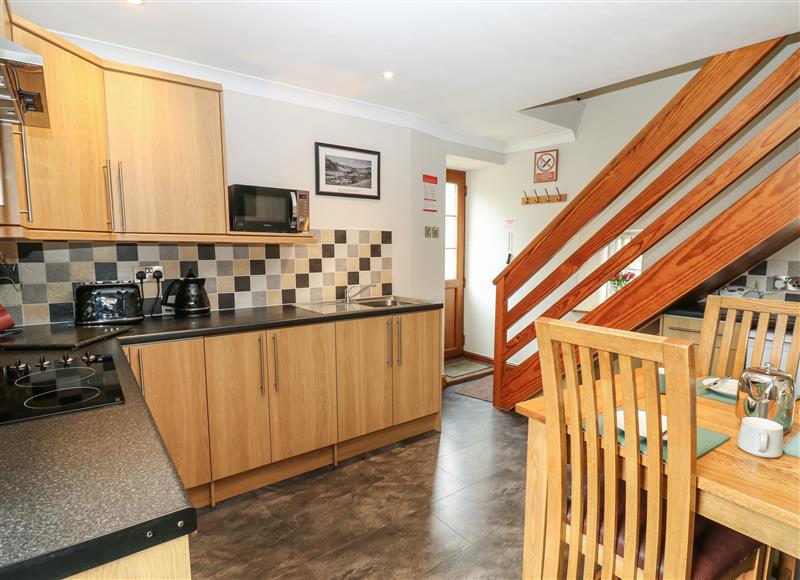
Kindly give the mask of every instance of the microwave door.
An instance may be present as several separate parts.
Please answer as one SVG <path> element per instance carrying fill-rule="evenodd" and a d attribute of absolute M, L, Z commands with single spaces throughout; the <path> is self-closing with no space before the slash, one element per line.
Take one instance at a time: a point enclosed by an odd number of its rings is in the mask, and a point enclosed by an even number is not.
<path fill-rule="evenodd" d="M 242 188 L 236 195 L 234 214 L 235 229 L 245 231 L 285 232 L 289 231 L 292 209 L 289 197 L 285 192 L 267 190 L 266 188 Z"/>

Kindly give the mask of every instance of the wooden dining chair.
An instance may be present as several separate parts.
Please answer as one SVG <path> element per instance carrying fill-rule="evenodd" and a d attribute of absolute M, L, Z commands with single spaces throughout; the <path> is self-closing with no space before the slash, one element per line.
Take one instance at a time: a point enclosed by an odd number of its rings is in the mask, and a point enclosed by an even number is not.
<path fill-rule="evenodd" d="M 694 375 L 695 346 L 688 341 L 658 337 L 562 321 L 541 318 L 536 321 L 546 409 L 547 475 L 543 578 L 594 578 L 600 567 L 601 578 L 718 578 L 748 567 L 759 547 L 755 541 L 695 515 L 696 467 L 696 429 Z M 640 435 L 650 442 L 662 442 L 661 415 L 667 416 L 667 446 L 649 444 L 646 453 L 639 448 Z M 625 441 L 618 444 L 616 409 L 621 405 L 625 429 Z M 658 367 L 665 371 L 666 396 L 659 395 Z M 639 432 L 637 411 L 646 411 L 646 426 Z"/>
<path fill-rule="evenodd" d="M 790 332 L 791 341 L 787 349 L 784 342 L 787 337 L 787 327 L 791 324 L 796 325 L 800 312 L 800 302 L 792 302 L 730 297 L 708 296 L 700 336 L 697 365 L 697 376 L 730 376 L 737 379 L 747 366 L 760 366 L 769 361 L 777 368 L 783 369 L 796 378 L 800 361 L 800 332 Z M 773 332 L 771 341 L 767 341 L 769 329 Z"/>

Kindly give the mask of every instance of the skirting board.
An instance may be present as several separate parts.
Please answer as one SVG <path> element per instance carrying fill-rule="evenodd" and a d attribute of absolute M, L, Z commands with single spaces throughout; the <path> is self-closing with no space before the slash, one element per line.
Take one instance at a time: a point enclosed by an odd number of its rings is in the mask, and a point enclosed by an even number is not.
<path fill-rule="evenodd" d="M 441 413 L 436 413 L 372 433 L 254 469 L 187 490 L 190 501 L 195 508 L 214 506 L 217 502 L 324 467 L 336 464 L 340 461 L 431 431 L 441 431 Z"/>

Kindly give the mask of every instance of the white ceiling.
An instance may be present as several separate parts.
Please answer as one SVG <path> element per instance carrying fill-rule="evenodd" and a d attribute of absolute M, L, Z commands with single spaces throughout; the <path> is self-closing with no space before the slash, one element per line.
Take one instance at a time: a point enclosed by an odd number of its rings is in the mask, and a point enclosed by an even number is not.
<path fill-rule="evenodd" d="M 11 0 L 11 10 L 49 29 L 146 51 L 411 113 L 463 133 L 508 143 L 556 131 L 561 128 L 518 112 L 523 109 L 695 60 L 800 29 L 800 4 L 793 2 L 751 1 L 731 2 L 335 2 L 295 2 L 147 0 L 142 7 L 131 6 L 120 0 L 88 1 Z M 384 69 L 397 73 L 392 82 L 382 79 Z"/>

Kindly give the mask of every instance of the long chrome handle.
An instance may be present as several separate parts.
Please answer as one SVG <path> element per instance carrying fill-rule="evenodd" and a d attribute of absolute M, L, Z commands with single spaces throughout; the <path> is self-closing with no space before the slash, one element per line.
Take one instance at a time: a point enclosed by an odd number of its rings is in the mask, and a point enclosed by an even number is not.
<path fill-rule="evenodd" d="M 389 318 L 386 323 L 387 329 L 388 348 L 387 361 L 387 366 L 391 368 L 393 360 L 393 344 L 392 327 L 391 318 Z"/>
<path fill-rule="evenodd" d="M 259 348 L 260 377 L 260 388 L 262 395 L 265 394 L 264 362 L 263 337 L 260 333 L 258 338 Z"/>
<path fill-rule="evenodd" d="M 277 334 L 272 334 L 273 348 L 274 375 L 274 388 L 276 392 L 279 390 L 279 382 L 278 353 Z"/>
<path fill-rule="evenodd" d="M 29 223 L 33 221 L 32 200 L 30 184 L 26 139 L 24 128 L 20 127 L 20 131 L 12 131 L 12 133 L 21 137 L 21 152 L 23 164 L 24 180 L 26 192 L 27 210 L 18 210 L 22 213 L 27 214 L 27 220 Z"/>
<path fill-rule="evenodd" d="M 140 389 L 143 396 L 144 394 L 144 383 L 143 360 L 143 353 L 140 349 L 138 352 L 138 361 Z"/>
<path fill-rule="evenodd" d="M 121 207 L 122 227 L 123 231 L 127 230 L 126 218 L 124 190 L 123 165 L 121 160 L 118 163 L 118 180 L 120 192 Z"/>
<path fill-rule="evenodd" d="M 112 230 L 116 230 L 115 219 L 115 215 L 113 197 L 113 190 L 112 185 L 110 159 L 106 159 L 106 163 L 103 167 L 105 181 L 105 185 L 108 198 L 109 210 L 109 220 L 106 222 L 111 225 Z"/>
<path fill-rule="evenodd" d="M 402 336 L 402 319 L 398 317 L 398 331 L 397 335 L 398 345 L 398 366 L 402 366 L 402 343 L 403 345 Z"/>

